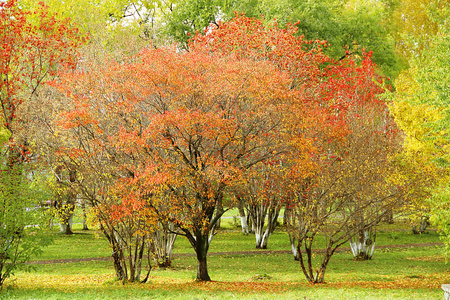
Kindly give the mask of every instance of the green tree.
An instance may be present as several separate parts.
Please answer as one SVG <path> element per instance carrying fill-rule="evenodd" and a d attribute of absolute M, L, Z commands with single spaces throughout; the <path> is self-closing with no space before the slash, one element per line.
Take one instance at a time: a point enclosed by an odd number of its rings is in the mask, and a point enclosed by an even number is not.
<path fill-rule="evenodd" d="M 50 197 L 49 191 L 45 189 L 45 186 L 37 183 L 35 177 L 33 183 L 23 178 L 38 173 L 34 167 L 32 170 L 31 165 L 20 165 L 8 166 L 8 147 L 4 138 L 0 143 L 0 256 L 0 287 L 5 280 L 13 274 L 15 270 L 28 260 L 31 256 L 35 256 L 41 253 L 41 248 L 47 245 L 51 242 L 50 236 L 46 234 L 45 225 L 48 216 L 42 211 L 41 204 L 45 203 Z"/>
<path fill-rule="evenodd" d="M 174 5 L 171 13 L 166 15 L 165 33 L 171 36 L 176 40 L 186 45 L 187 40 L 197 31 L 204 31 L 211 23 L 218 27 L 219 20 L 225 21 L 231 19 L 237 13 L 244 13 L 249 17 L 264 17 L 267 22 L 271 22 L 275 18 L 279 24 L 284 25 L 288 23 L 296 24 L 299 35 L 304 35 L 307 40 L 325 40 L 329 42 L 329 47 L 324 51 L 333 58 L 338 59 L 344 58 L 349 53 L 361 58 L 363 50 L 373 51 L 373 60 L 387 77 L 395 77 L 400 69 L 395 52 L 395 42 L 391 35 L 389 20 L 391 9 L 388 3 L 375 1 L 369 2 L 354 0 L 343 1 L 335 0 L 316 0 L 312 1 L 296 0 L 283 0 L 279 1 L 267 0 L 228 1 L 220 0 L 205 0 L 201 1 L 181 0 Z"/>

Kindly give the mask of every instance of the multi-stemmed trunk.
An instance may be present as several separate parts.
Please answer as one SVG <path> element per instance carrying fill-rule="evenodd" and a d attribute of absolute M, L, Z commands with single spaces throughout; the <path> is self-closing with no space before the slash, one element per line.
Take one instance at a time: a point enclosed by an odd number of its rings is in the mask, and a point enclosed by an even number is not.
<path fill-rule="evenodd" d="M 314 254 L 312 250 L 313 244 L 315 239 L 315 235 L 305 236 L 303 238 L 299 239 L 294 236 L 290 234 L 291 245 L 293 250 L 294 258 L 295 260 L 299 261 L 302 269 L 302 271 L 306 278 L 310 283 L 325 283 L 325 275 L 328 264 L 332 256 L 335 252 L 337 248 L 344 244 L 343 240 L 338 243 L 328 239 L 326 248 L 324 250 L 322 257 L 322 262 L 318 268 L 314 268 L 313 261 L 312 261 Z"/>
<path fill-rule="evenodd" d="M 163 268 L 169 267 L 171 265 L 173 254 L 172 254 L 174 242 L 175 242 L 177 235 L 175 231 L 173 223 L 166 221 L 165 224 L 161 224 L 157 227 L 155 231 L 151 233 L 151 237 L 148 243 L 154 259 L 158 266 L 158 267 Z"/>
<path fill-rule="evenodd" d="M 120 230 L 120 225 L 111 226 L 111 224 L 102 224 L 101 229 L 108 240 L 112 249 L 112 256 L 117 279 L 123 281 L 138 282 L 146 282 L 149 276 L 151 270 L 150 257 L 150 252 L 147 246 L 148 236 L 137 234 L 126 229 L 124 231 Z M 143 263 L 145 256 L 147 256 L 148 270 L 145 278 L 141 281 L 141 274 L 143 267 Z M 124 232 L 130 232 L 132 236 L 127 236 Z"/>
<path fill-rule="evenodd" d="M 71 209 L 67 212 L 64 212 L 64 218 L 60 217 L 60 231 L 61 233 L 69 235 L 69 234 L 73 234 L 72 228 L 73 222 L 73 209 Z"/>
<path fill-rule="evenodd" d="M 82 222 L 82 226 L 83 226 L 82 230 L 89 230 L 87 223 L 87 212 L 86 203 L 84 199 L 82 199 L 81 202 L 82 215 L 83 217 Z"/>
<path fill-rule="evenodd" d="M 268 240 L 270 236 L 274 231 L 277 225 L 277 222 L 280 210 L 280 206 L 273 205 L 273 203 L 266 204 L 259 202 L 254 203 L 248 203 L 249 214 L 251 217 L 253 227 L 255 231 L 256 247 L 258 249 L 267 249 Z M 267 225 L 265 229 L 264 228 L 266 216 L 268 217 Z"/>
<path fill-rule="evenodd" d="M 299 262 L 303 273 L 309 283 L 325 283 L 325 275 L 328 264 L 332 256 L 338 248 L 348 241 L 350 237 L 346 234 L 338 234 L 343 231 L 338 229 L 330 235 L 330 232 L 324 234 L 326 246 L 321 257 L 322 260 L 319 267 L 315 267 L 313 263 L 313 257 L 318 254 L 313 252 L 313 247 L 318 245 L 316 239 L 321 232 L 321 225 L 325 222 L 319 218 L 319 209 L 314 201 L 309 202 L 304 199 L 299 203 L 303 206 L 298 205 L 294 207 L 289 207 L 289 211 L 285 214 L 285 218 L 293 255 L 295 260 Z"/>
<path fill-rule="evenodd" d="M 350 242 L 350 246 L 354 257 L 358 260 L 367 260 L 372 258 L 374 250 L 376 237 L 376 230 L 374 226 L 369 228 L 358 230 L 357 234 L 351 238 Z"/>
<path fill-rule="evenodd" d="M 422 216 L 420 220 L 420 224 L 418 230 L 416 226 L 413 226 L 412 231 L 415 234 L 421 234 L 425 232 L 426 232 L 427 227 L 430 225 L 429 221 L 429 217 L 427 216 Z"/>

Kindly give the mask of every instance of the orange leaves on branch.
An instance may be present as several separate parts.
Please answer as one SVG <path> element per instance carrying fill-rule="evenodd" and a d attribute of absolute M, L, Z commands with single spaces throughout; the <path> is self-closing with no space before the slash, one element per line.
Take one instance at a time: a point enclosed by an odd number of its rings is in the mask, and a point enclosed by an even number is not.
<path fill-rule="evenodd" d="M 0 90 L 1 112 L 3 125 L 12 132 L 18 130 L 18 120 L 25 117 L 20 115 L 19 109 L 23 102 L 35 94 L 40 84 L 56 74 L 56 70 L 60 67 L 74 67 L 77 62 L 77 48 L 86 38 L 80 35 L 77 30 L 69 26 L 67 21 L 58 21 L 48 14 L 47 7 L 41 2 L 35 12 L 25 11 L 18 5 L 16 0 L 11 1 L 1 1 L 0 6 Z"/>
<path fill-rule="evenodd" d="M 212 52 L 216 55 L 235 55 L 238 59 L 245 58 L 251 59 L 256 61 L 265 60 L 269 61 L 276 65 L 279 69 L 287 71 L 291 75 L 292 86 L 296 86 L 308 83 L 318 79 L 317 76 L 321 73 L 320 68 L 321 65 L 328 62 L 329 58 L 322 53 L 322 45 L 327 43 L 324 41 L 305 41 L 302 36 L 296 36 L 297 27 L 290 25 L 283 29 L 279 28 L 275 22 L 272 26 L 265 26 L 261 20 L 250 18 L 243 16 L 237 16 L 228 22 L 223 23 L 217 28 L 212 28 L 204 35 L 197 34 L 190 42 L 190 49 L 196 49 L 200 48 Z"/>

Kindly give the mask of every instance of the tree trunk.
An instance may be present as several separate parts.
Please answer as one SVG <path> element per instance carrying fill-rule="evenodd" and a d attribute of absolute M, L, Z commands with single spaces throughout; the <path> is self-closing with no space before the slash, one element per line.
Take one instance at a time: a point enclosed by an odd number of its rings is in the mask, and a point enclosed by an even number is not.
<path fill-rule="evenodd" d="M 112 248 L 112 255 L 114 267 L 116 274 L 117 279 L 123 281 L 127 279 L 127 272 L 125 267 L 123 264 L 124 260 L 123 255 L 123 253 L 119 246 L 118 242 L 113 232 L 112 232 L 106 227 L 102 224 L 100 224 L 100 229 L 103 233 L 109 242 L 109 243 Z"/>
<path fill-rule="evenodd" d="M 102 230 L 105 235 L 109 241 L 112 248 L 112 256 L 117 279 L 120 280 L 125 280 L 127 275 L 126 276 L 126 271 L 123 266 L 123 254 L 119 247 L 115 238 L 111 233 L 111 235 L 106 232 L 102 225 Z"/>
<path fill-rule="evenodd" d="M 151 238 L 149 240 L 149 248 L 153 255 L 152 255 L 158 267 L 163 268 L 170 267 L 173 255 L 172 253 L 174 242 L 175 242 L 177 235 L 171 232 L 175 230 L 173 223 L 167 222 L 164 226 L 160 224 L 160 226 L 151 234 Z"/>
<path fill-rule="evenodd" d="M 300 258 L 299 257 L 300 252 L 298 248 L 298 244 L 297 239 L 293 234 L 289 233 L 289 237 L 291 246 L 291 250 L 295 261 L 299 261 Z"/>
<path fill-rule="evenodd" d="M 197 255 L 198 261 L 197 276 L 197 280 L 202 281 L 211 281 L 210 277 L 208 273 L 207 266 L 207 260 L 206 255 L 199 257 L 199 255 Z"/>
<path fill-rule="evenodd" d="M 290 208 L 291 204 L 289 203 L 288 202 L 285 206 L 285 208 L 283 216 L 283 226 L 287 226 L 289 224 L 289 220 L 292 210 L 292 208 Z"/>
<path fill-rule="evenodd" d="M 200 281 L 211 281 L 211 279 L 208 273 L 207 264 L 207 252 L 209 247 L 208 238 L 207 236 L 205 237 L 200 234 L 196 236 L 196 246 L 195 250 L 196 250 L 198 264 L 197 269 L 197 280 Z"/>
<path fill-rule="evenodd" d="M 256 246 L 257 249 L 267 249 L 268 240 L 270 236 L 274 231 L 276 227 L 280 209 L 279 207 L 274 207 L 273 202 L 266 205 L 262 203 L 249 204 L 249 213 L 254 221 L 255 232 Z M 266 216 L 268 216 L 268 220 L 267 225 L 265 231 L 264 228 Z"/>
<path fill-rule="evenodd" d="M 420 225 L 418 230 L 416 227 L 417 226 L 413 226 L 412 230 L 414 234 L 421 234 L 426 232 L 426 230 L 430 223 L 429 222 L 429 217 L 425 216 L 426 217 L 422 217 L 421 220 Z"/>
<path fill-rule="evenodd" d="M 385 213 L 384 221 L 389 224 L 394 224 L 394 214 L 392 209 L 388 209 L 390 210 L 387 210 L 386 215 Z"/>
<path fill-rule="evenodd" d="M 325 272 L 327 268 L 329 262 L 332 256 L 339 247 L 343 245 L 344 241 L 338 244 L 336 244 L 330 240 L 328 245 L 325 251 L 322 262 L 320 267 L 316 272 L 314 283 L 325 283 Z"/>
<path fill-rule="evenodd" d="M 85 231 L 89 230 L 89 229 L 87 225 L 86 219 L 83 219 L 83 221 L 82 226 L 83 226 L 82 230 Z"/>
<path fill-rule="evenodd" d="M 326 263 L 325 265 L 320 267 L 316 272 L 316 275 L 314 279 L 313 283 L 317 284 L 318 283 L 325 283 L 325 273 L 327 265 Z"/>
<path fill-rule="evenodd" d="M 116 276 L 118 280 L 124 280 L 125 278 L 125 272 L 122 266 L 122 260 L 119 253 L 113 249 L 113 253 L 112 254 Z"/>
<path fill-rule="evenodd" d="M 296 245 L 298 260 L 300 263 L 301 268 L 308 282 L 313 282 L 313 276 L 311 262 L 311 253 L 310 249 L 308 249 L 307 243 L 306 241 L 298 240 L 297 243 L 297 247 Z M 305 247 L 305 251 L 307 256 L 306 260 L 307 262 L 307 266 L 305 263 L 305 259 L 304 259 L 301 247 L 304 242 Z"/>
<path fill-rule="evenodd" d="M 249 213 L 248 213 L 251 218 L 252 222 L 252 229 L 254 230 L 256 243 L 256 249 L 261 249 L 264 236 L 264 228 L 265 220 L 267 213 L 267 207 L 266 207 L 260 203 L 255 200 L 255 201 L 249 203 L 248 206 Z"/>
<path fill-rule="evenodd" d="M 63 172 L 62 171 L 63 167 L 61 165 L 55 169 L 56 180 L 60 189 L 58 196 L 56 207 L 57 211 L 60 221 L 61 233 L 68 234 L 73 234 L 72 229 L 73 214 L 75 209 L 76 199 L 76 193 L 72 190 L 71 184 L 76 181 L 76 172 L 72 170 L 69 170 L 69 183 L 64 184 Z"/>
<path fill-rule="evenodd" d="M 141 273 L 142 269 L 142 262 L 144 255 L 144 251 L 146 247 L 146 242 L 147 236 L 142 236 L 136 235 L 135 238 L 134 249 L 135 247 L 134 255 L 131 253 L 128 254 L 130 258 L 130 281 L 135 282 L 139 282 L 140 280 Z"/>
<path fill-rule="evenodd" d="M 243 200 L 239 197 L 238 198 L 238 207 L 241 223 L 242 233 L 245 233 L 243 234 L 248 235 L 249 233 L 248 221 L 246 216 L 244 208 L 244 204 Z"/>
<path fill-rule="evenodd" d="M 268 223 L 265 231 L 263 237 L 261 245 L 261 249 L 267 249 L 268 240 L 270 236 L 274 231 L 278 223 L 278 218 L 281 207 L 273 207 L 269 208 L 269 209 L 268 218 Z"/>
<path fill-rule="evenodd" d="M 89 230 L 88 226 L 87 225 L 87 219 L 86 204 L 84 199 L 82 199 L 81 202 L 81 206 L 82 210 L 83 220 L 82 219 L 83 226 L 82 230 Z"/>
<path fill-rule="evenodd" d="M 73 234 L 72 228 L 73 222 L 73 213 L 72 213 L 63 221 L 61 221 L 60 226 L 60 232 L 68 235 Z"/>

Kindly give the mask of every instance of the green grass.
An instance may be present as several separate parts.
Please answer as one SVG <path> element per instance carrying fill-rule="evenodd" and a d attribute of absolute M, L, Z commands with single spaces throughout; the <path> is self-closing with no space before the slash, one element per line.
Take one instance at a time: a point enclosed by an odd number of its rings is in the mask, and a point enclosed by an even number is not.
<path fill-rule="evenodd" d="M 111 253 L 108 243 L 100 231 L 94 229 L 87 231 L 81 230 L 81 225 L 74 225 L 74 235 L 66 235 L 58 233 L 59 227 L 53 227 L 52 233 L 55 239 L 53 244 L 46 248 L 41 256 L 31 258 L 35 260 L 69 259 L 80 258 L 105 257 L 110 257 Z M 413 234 L 407 223 L 397 223 L 393 224 L 383 224 L 377 232 L 376 246 L 383 246 L 422 243 L 440 243 L 439 233 L 432 229 L 426 233 L 419 235 Z M 248 251 L 255 251 L 255 238 L 253 234 L 243 235 L 238 228 L 231 226 L 231 219 L 225 219 L 221 230 L 213 239 L 209 252 L 225 252 Z M 278 227 L 271 236 L 268 243 L 268 251 L 273 250 L 290 250 L 289 238 L 283 227 Z M 174 254 L 194 253 L 192 248 L 185 237 L 181 236 L 177 238 L 174 248 Z M 384 249 L 376 248 L 375 255 L 381 251 L 390 251 Z M 322 243 L 322 238 L 318 237 L 318 243 Z M 349 247 L 347 243 L 344 247 Z"/>
<path fill-rule="evenodd" d="M 201 286 L 197 283 L 192 283 L 188 289 L 176 286 L 170 286 L 170 290 L 166 287 L 157 286 L 149 284 L 143 287 L 137 286 L 80 289 L 75 292 L 71 291 L 61 291 L 57 289 L 37 289 L 30 291 L 22 291 L 18 292 L 13 290 L 4 292 L 0 295 L 0 299 L 44 299 L 48 300 L 79 299 L 175 299 L 266 299 L 307 299 L 366 300 L 417 299 L 429 300 L 430 299 L 443 299 L 443 292 L 420 289 L 415 289 L 387 290 L 372 288 L 344 288 L 322 287 L 312 287 L 301 285 L 294 285 L 271 292 L 265 291 L 245 291 L 233 290 L 231 291 L 224 289 L 219 285 L 212 283 Z M 205 291 L 205 286 L 210 289 Z"/>
<path fill-rule="evenodd" d="M 349 251 L 333 255 L 326 274 L 327 285 L 309 285 L 302 275 L 299 263 L 294 261 L 291 254 L 255 254 L 245 255 L 239 254 L 209 255 L 208 262 L 210 275 L 214 282 L 208 283 L 194 283 L 196 272 L 196 256 L 176 256 L 173 262 L 173 267 L 165 270 L 153 268 L 148 284 L 122 284 L 114 280 L 114 269 L 111 261 L 87 261 L 83 262 L 33 265 L 34 270 L 18 271 L 15 277 L 8 281 L 0 292 L 0 299 L 262 299 L 441 299 L 444 295 L 439 285 L 450 282 L 450 267 L 445 263 L 441 246 L 402 248 L 389 247 L 376 249 L 374 259 L 367 261 L 355 261 Z M 46 249 L 41 257 L 32 259 L 58 259 L 104 257 L 111 256 L 107 241 L 96 230 L 81 231 L 81 227 L 75 226 L 75 235 L 67 236 L 57 233 L 57 227 L 53 232 L 55 243 Z M 384 224 L 379 228 L 377 240 L 377 245 L 388 245 L 422 243 L 439 243 L 439 237 L 435 231 L 420 235 L 414 235 L 410 231 L 407 223 L 397 223 L 392 225 Z M 222 225 L 224 229 L 214 238 L 209 253 L 220 252 L 251 251 L 255 250 L 255 240 L 253 235 L 244 236 L 231 223 Z M 279 228 L 269 239 L 269 250 L 290 250 L 289 239 L 283 228 Z M 194 253 L 184 237 L 178 237 L 174 250 L 175 254 Z"/>

